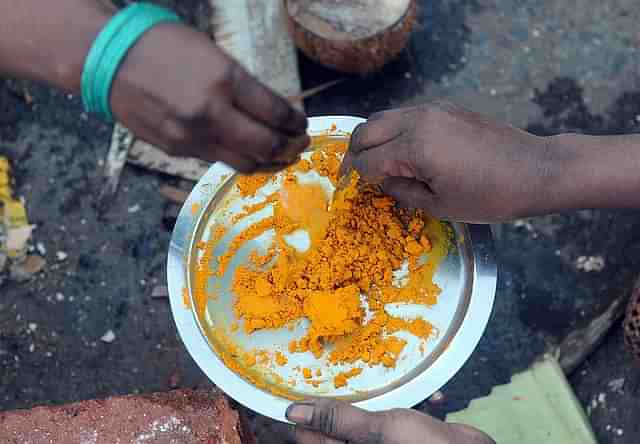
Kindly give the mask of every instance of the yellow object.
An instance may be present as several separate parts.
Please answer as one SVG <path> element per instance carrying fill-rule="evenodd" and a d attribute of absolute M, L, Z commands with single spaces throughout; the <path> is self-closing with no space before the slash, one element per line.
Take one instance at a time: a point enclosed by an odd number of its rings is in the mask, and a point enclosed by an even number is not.
<path fill-rule="evenodd" d="M 440 289 L 433 282 L 434 271 L 448 253 L 449 235 L 442 224 L 418 210 L 398 209 L 392 199 L 373 186 L 360 183 L 356 172 L 335 191 L 332 202 L 319 184 L 305 183 L 298 175 L 311 171 L 328 179 L 337 187 L 341 158 L 348 145 L 348 139 L 333 139 L 320 137 L 313 140 L 315 150 L 309 160 L 302 160 L 285 171 L 282 185 L 278 191 L 266 196 L 264 201 L 246 206 L 233 223 L 272 204 L 274 213 L 247 227 L 232 239 L 225 253 L 215 261 L 213 251 L 226 230 L 219 226 L 212 228 L 212 238 L 199 247 L 202 251 L 194 275 L 193 295 L 198 313 L 202 316 L 207 303 L 207 282 L 212 275 L 223 278 L 234 256 L 243 245 L 268 231 L 275 232 L 275 241 L 264 256 L 253 251 L 247 264 L 239 265 L 231 279 L 234 296 L 234 313 L 247 335 L 259 330 L 287 327 L 304 318 L 311 322 L 306 335 L 289 344 L 289 353 L 311 352 L 318 358 L 324 354 L 328 345 L 334 345 L 327 358 L 330 364 L 355 364 L 359 362 L 372 366 L 394 367 L 406 344 L 405 340 L 392 336 L 395 332 L 404 331 L 425 340 L 437 331 L 428 321 L 421 319 L 408 320 L 390 315 L 384 310 L 387 303 L 411 303 L 429 306 L 436 304 Z M 250 381 L 256 381 L 251 369 L 255 365 L 255 358 L 243 359 L 246 353 L 236 349 L 224 359 L 228 365 Z M 266 176 L 247 176 L 237 180 L 237 190 L 243 197 L 252 197 L 271 179 Z M 302 252 L 287 243 L 288 236 L 302 229 L 308 236 L 310 246 Z M 333 381 L 336 388 L 346 385 L 349 378 L 358 376 L 363 369 L 355 367 L 338 375 Z M 408 266 L 408 278 L 399 287 L 393 276 L 404 265 Z M 360 295 L 364 295 L 371 316 L 366 316 Z M 304 368 L 303 376 L 313 383 L 311 370 Z M 276 355 L 276 364 L 281 366 L 284 361 Z M 429 253 L 428 260 L 424 261 L 424 253 Z"/>
<path fill-rule="evenodd" d="M 10 184 L 10 166 L 7 158 L 0 156 L 0 204 L 6 201 L 10 200 L 12 197 L 12 192 Z M 1 216 L 2 207 L 0 206 L 0 214 Z"/>
<path fill-rule="evenodd" d="M 2 230 L 5 235 L 5 243 L 0 246 L 0 252 L 6 253 L 9 257 L 14 258 L 20 257 L 26 253 L 26 243 L 30 236 L 33 227 L 29 225 L 26 209 L 21 201 L 13 198 L 13 190 L 11 186 L 11 170 L 9 162 L 6 157 L 0 156 L 0 221 Z"/>

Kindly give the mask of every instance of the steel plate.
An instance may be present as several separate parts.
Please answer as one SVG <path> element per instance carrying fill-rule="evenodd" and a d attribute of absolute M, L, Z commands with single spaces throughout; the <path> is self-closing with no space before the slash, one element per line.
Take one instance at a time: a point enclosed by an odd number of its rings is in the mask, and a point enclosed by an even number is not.
<path fill-rule="evenodd" d="M 230 269 L 221 279 L 212 278 L 208 285 L 218 288 L 217 298 L 210 300 L 202 317 L 196 315 L 191 303 L 185 304 L 183 295 L 191 299 L 192 270 L 199 253 L 195 246 L 198 241 L 207 240 L 211 224 L 227 224 L 229 230 L 216 246 L 214 256 L 222 255 L 232 237 L 267 213 L 257 213 L 235 224 L 229 222 L 248 202 L 260 200 L 260 194 L 250 200 L 242 199 L 233 186 L 235 171 L 218 162 L 199 181 L 180 212 L 172 237 L 168 257 L 168 281 L 172 311 L 180 335 L 188 351 L 212 382 L 234 399 L 254 411 L 277 420 L 286 421 L 284 414 L 292 398 L 326 396 L 347 399 L 368 410 L 379 410 L 412 406 L 424 400 L 441 387 L 460 369 L 474 350 L 484 331 L 493 307 L 497 275 L 493 246 L 489 227 L 456 223 L 450 224 L 454 237 L 449 253 L 436 272 L 435 281 L 442 290 L 438 304 L 429 308 L 415 305 L 386 307 L 389 312 L 403 316 L 422 316 L 437 327 L 439 334 L 426 343 L 426 352 L 421 350 L 420 341 L 410 335 L 399 334 L 408 342 L 394 370 L 378 366 L 370 368 L 365 366 L 362 374 L 350 380 L 346 387 L 334 389 L 331 376 L 345 368 L 322 365 L 310 354 L 288 354 L 287 345 L 291 339 L 302 337 L 306 327 L 305 321 L 298 323 L 293 330 L 285 328 L 275 331 L 260 331 L 247 336 L 240 330 L 232 333 L 230 326 L 234 319 L 232 309 L 233 295 L 229 289 L 231 276 L 236 266 L 245 261 L 250 251 L 254 249 L 265 251 L 271 241 L 268 233 L 246 243 L 233 258 Z M 280 350 L 288 356 L 289 364 L 275 369 L 262 371 L 258 376 L 279 389 L 282 395 L 274 395 L 271 391 L 258 388 L 227 367 L 217 353 L 224 345 L 217 343 L 210 333 L 212 326 L 223 327 L 238 345 L 247 350 L 255 349 Z M 338 132 L 349 133 L 364 119 L 344 116 L 311 117 L 309 130 L 311 135 L 326 133 L 333 124 Z M 322 368 L 322 383 L 316 387 L 304 382 L 300 367 Z M 265 185 L 265 191 L 274 191 L 278 183 Z M 287 384 L 273 377 L 273 373 L 278 373 Z M 295 387 L 287 382 L 294 380 Z"/>

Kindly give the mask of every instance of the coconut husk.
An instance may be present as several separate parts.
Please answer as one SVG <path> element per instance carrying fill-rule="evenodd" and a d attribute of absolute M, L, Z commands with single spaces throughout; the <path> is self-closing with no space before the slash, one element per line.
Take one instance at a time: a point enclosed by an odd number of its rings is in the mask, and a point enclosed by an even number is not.
<path fill-rule="evenodd" d="M 417 14 L 417 6 L 415 0 L 355 0 L 347 2 L 336 0 L 285 0 L 290 32 L 297 46 L 310 58 L 324 65 L 342 72 L 357 74 L 366 74 L 378 70 L 397 56 L 407 45 Z"/>

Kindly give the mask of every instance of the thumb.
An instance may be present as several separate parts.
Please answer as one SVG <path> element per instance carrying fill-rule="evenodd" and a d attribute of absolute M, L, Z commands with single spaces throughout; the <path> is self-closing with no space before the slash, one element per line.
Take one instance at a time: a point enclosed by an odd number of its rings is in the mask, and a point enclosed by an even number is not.
<path fill-rule="evenodd" d="M 321 433 L 330 438 L 355 444 L 363 444 L 373 442 L 378 442 L 381 436 L 380 423 L 378 415 L 353 406 L 346 402 L 331 400 L 319 400 L 312 402 L 301 402 L 292 404 L 287 410 L 286 417 L 296 424 Z"/>
<path fill-rule="evenodd" d="M 401 207 L 427 210 L 432 215 L 437 216 L 437 197 L 430 187 L 428 183 L 419 180 L 402 177 L 389 177 L 382 182 L 382 190 L 394 199 Z"/>

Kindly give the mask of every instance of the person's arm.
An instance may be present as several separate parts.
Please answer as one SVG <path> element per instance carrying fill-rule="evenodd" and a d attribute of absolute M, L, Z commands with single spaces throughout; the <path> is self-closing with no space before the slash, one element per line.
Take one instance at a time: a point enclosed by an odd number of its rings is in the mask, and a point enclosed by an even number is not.
<path fill-rule="evenodd" d="M 640 135 L 606 136 L 590 136 L 569 134 L 547 137 L 539 137 L 451 104 L 439 102 L 410 108 L 392 110 L 377 114 L 356 129 L 345 162 L 344 171 L 353 166 L 365 180 L 381 184 L 385 191 L 405 206 L 423 208 L 435 216 L 447 219 L 471 222 L 492 222 L 585 208 L 640 208 Z"/>
<path fill-rule="evenodd" d="M 546 138 L 552 150 L 556 152 L 559 159 L 564 155 L 570 157 L 567 161 L 559 163 L 563 166 L 563 171 L 557 171 L 557 175 L 563 178 L 557 194 L 558 203 L 551 209 L 542 208 L 545 212 L 589 208 L 611 209 L 640 208 L 640 134 L 602 136 L 591 136 L 576 134 L 564 134 Z"/>
<path fill-rule="evenodd" d="M 379 412 L 368 412 L 345 402 L 325 399 L 309 402 L 304 401 L 292 404 L 287 410 L 287 418 L 296 425 L 295 437 L 298 444 L 340 444 L 345 443 L 356 444 L 496 444 L 493 440 L 483 432 L 466 425 L 445 423 L 415 410 L 407 409 L 397 409 Z"/>
<path fill-rule="evenodd" d="M 294 161 L 310 141 L 306 133 L 307 118 L 287 102 L 254 79 L 203 34 L 185 26 L 174 24 L 161 24 L 146 32 L 128 53 L 114 81 L 110 101 L 114 115 L 138 137 L 152 143 L 174 155 L 198 157 L 210 161 L 221 160 L 243 172 L 279 169 Z M 115 11 L 96 0 L 61 0 L 55 1 L 23 0 L 19 2 L 0 2 L 0 74 L 35 79 L 76 94 L 79 93 L 84 61 L 95 38 Z"/>
<path fill-rule="evenodd" d="M 85 58 L 93 41 L 115 10 L 96 0 L 60 0 L 53 2 L 44 2 L 37 0 L 23 0 L 19 2 L 1 2 L 0 7 L 0 72 L 14 77 L 22 77 L 40 81 L 76 94 L 80 92 L 80 80 Z"/>

